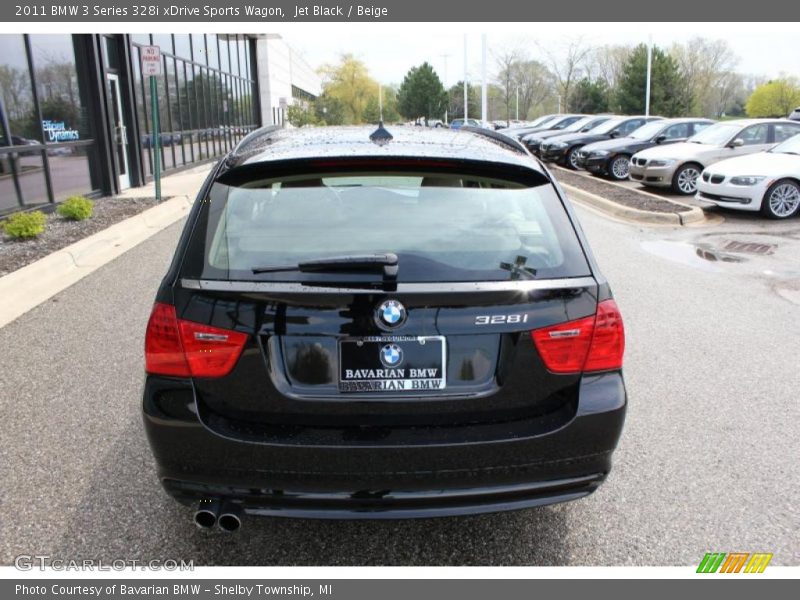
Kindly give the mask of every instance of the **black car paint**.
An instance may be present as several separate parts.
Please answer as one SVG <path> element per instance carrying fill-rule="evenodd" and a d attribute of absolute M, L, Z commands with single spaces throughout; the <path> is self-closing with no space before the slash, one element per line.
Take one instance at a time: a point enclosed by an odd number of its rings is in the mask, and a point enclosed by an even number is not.
<path fill-rule="evenodd" d="M 661 118 L 659 117 L 631 117 L 620 121 L 619 125 L 608 133 L 593 133 L 592 131 L 584 133 L 565 134 L 560 136 L 555 136 L 548 139 L 542 144 L 539 155 L 542 160 L 559 164 L 566 164 L 570 152 L 589 144 L 611 139 L 619 137 L 619 132 L 628 123 L 633 120 L 642 120 L 642 124 Z M 563 143 L 567 145 L 562 148 L 556 148 L 552 146 L 558 143 Z"/>
<path fill-rule="evenodd" d="M 629 158 L 638 152 L 655 146 L 681 142 L 689 138 L 679 138 L 667 139 L 663 138 L 663 130 L 649 139 L 643 140 L 630 137 L 618 138 L 584 145 L 578 156 L 578 167 L 599 175 L 605 175 L 609 173 L 611 161 L 621 155 Z M 699 119 L 695 121 L 686 121 L 693 124 L 698 123 L 712 124 L 713 120 Z M 592 153 L 598 150 L 604 150 L 610 153 L 602 156 Z M 677 122 L 671 120 L 663 125 L 665 130 Z M 696 133 L 692 124 L 690 136 Z"/>
<path fill-rule="evenodd" d="M 189 379 L 147 375 L 143 395 L 144 423 L 164 488 L 185 504 L 214 497 L 236 502 L 249 514 L 330 518 L 398 518 L 452 515 L 516 509 L 578 498 L 593 492 L 610 471 L 611 457 L 622 429 L 627 401 L 621 371 L 584 375 L 556 375 L 546 372 L 527 332 L 531 329 L 592 314 L 598 302 L 612 297 L 609 287 L 599 270 L 570 205 L 558 183 L 553 181 L 582 247 L 592 275 L 554 287 L 547 282 L 512 282 L 506 286 L 474 284 L 467 294 L 462 286 L 445 284 L 420 292 L 402 284 L 395 290 L 303 288 L 280 292 L 255 289 L 248 291 L 203 290 L 181 276 L 189 240 L 213 182 L 263 167 L 264 160 L 241 148 L 215 166 L 201 189 L 155 299 L 175 306 L 179 317 L 249 333 L 249 341 L 232 374 L 220 379 Z M 388 298 L 400 300 L 408 308 L 408 319 L 399 334 L 444 334 L 453 345 L 453 360 L 463 351 L 488 345 L 504 358 L 488 374 L 472 368 L 473 377 L 439 396 L 360 396 L 344 400 L 329 388 L 333 347 L 322 343 L 309 353 L 309 341 L 332 335 L 381 335 L 373 317 L 376 305 Z M 553 178 L 549 171 L 531 158 L 516 160 L 509 153 L 506 164 L 486 163 L 486 156 L 444 161 L 441 168 L 501 170 L 508 176 Z M 532 316 L 528 324 L 495 326 L 479 341 L 475 335 L 474 315 L 507 313 L 510 309 Z M 273 162 L 272 169 L 302 170 L 304 159 Z M 354 164 L 375 164 L 376 156 L 350 156 Z M 536 403 L 529 402 L 530 390 L 551 390 Z M 283 366 L 275 357 L 289 357 Z"/>

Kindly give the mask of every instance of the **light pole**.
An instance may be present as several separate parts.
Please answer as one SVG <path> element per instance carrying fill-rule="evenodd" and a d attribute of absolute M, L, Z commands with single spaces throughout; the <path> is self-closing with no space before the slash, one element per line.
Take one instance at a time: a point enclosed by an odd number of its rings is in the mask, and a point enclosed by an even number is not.
<path fill-rule="evenodd" d="M 449 98 L 450 100 L 449 93 L 449 89 L 447 86 L 447 60 L 450 55 L 448 54 L 443 54 L 441 55 L 444 60 L 444 85 L 447 95 L 448 100 L 445 108 L 444 123 L 446 125 L 448 124 L 448 120 Z"/>
<path fill-rule="evenodd" d="M 651 82 L 652 58 L 652 33 L 649 38 L 647 49 L 647 64 L 646 87 L 645 110 L 645 116 L 649 118 L 650 110 Z"/>
<path fill-rule="evenodd" d="M 481 75 L 482 79 L 481 88 L 481 119 L 483 123 L 486 123 L 488 119 L 488 92 L 486 75 L 487 57 L 487 36 L 484 32 L 482 35 L 482 60 Z"/>
<path fill-rule="evenodd" d="M 464 34 L 464 81 L 463 85 L 464 91 L 464 120 L 465 124 L 468 117 L 468 93 L 467 56 L 467 34 Z"/>

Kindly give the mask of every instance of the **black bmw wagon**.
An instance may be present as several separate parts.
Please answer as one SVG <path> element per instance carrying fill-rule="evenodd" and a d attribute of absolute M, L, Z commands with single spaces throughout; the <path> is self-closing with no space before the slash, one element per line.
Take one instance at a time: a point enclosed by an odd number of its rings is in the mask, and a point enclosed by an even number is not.
<path fill-rule="evenodd" d="M 624 334 L 622 318 L 564 193 L 548 171 L 520 143 L 488 130 L 348 128 L 262 129 L 251 134 L 213 168 L 190 213 L 170 267 L 159 288 L 146 333 L 143 405 L 144 423 L 164 489 L 177 500 L 194 506 L 197 526 L 237 529 L 244 514 L 317 518 L 396 518 L 444 516 L 511 510 L 576 499 L 592 493 L 607 476 L 624 421 L 626 394 L 622 373 Z"/>

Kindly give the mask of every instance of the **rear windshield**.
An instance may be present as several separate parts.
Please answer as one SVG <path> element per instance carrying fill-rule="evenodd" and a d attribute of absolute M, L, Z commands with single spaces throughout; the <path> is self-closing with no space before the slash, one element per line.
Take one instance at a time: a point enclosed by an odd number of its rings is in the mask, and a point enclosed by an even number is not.
<path fill-rule="evenodd" d="M 374 281 L 377 274 L 303 273 L 292 271 L 254 274 L 253 269 L 294 265 L 303 261 L 352 255 L 395 253 L 398 257 L 398 282 L 452 282 L 589 276 L 590 270 L 570 221 L 551 183 L 528 188 L 515 183 L 458 175 L 370 173 L 269 179 L 233 186 L 215 183 L 191 238 L 183 276 L 207 279 L 301 282 Z"/>

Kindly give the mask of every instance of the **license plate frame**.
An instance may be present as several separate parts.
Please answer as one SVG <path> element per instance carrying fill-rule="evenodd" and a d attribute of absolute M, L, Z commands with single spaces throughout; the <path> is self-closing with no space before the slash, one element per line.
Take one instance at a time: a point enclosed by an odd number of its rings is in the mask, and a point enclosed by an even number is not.
<path fill-rule="evenodd" d="M 445 389 L 447 384 L 447 345 L 445 336 L 400 336 L 385 335 L 345 338 L 338 342 L 338 365 L 337 384 L 340 393 L 415 394 L 436 392 Z M 381 358 L 387 345 L 399 348 L 401 358 L 396 366 L 391 366 Z M 397 352 L 393 349 L 386 352 L 385 358 L 394 358 Z"/>

